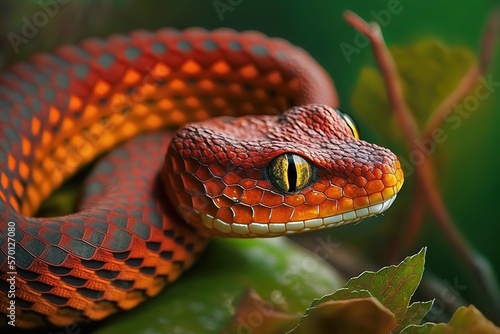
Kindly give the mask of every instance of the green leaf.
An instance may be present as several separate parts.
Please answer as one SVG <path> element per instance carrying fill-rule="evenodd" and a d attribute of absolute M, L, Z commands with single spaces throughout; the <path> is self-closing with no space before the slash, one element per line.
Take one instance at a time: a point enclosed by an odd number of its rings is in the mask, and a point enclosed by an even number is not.
<path fill-rule="evenodd" d="M 401 264 L 382 268 L 382 269 L 376 272 L 363 272 L 360 276 L 351 279 L 346 283 L 345 288 L 352 290 L 367 290 L 384 305 L 396 315 L 396 319 L 400 322 L 405 315 L 410 300 L 418 286 L 422 277 L 424 267 L 426 250 L 424 247 L 418 254 L 406 258 Z"/>
<path fill-rule="evenodd" d="M 300 333 L 301 327 L 311 323 L 306 319 L 314 313 L 316 308 L 329 301 L 344 300 L 348 300 L 356 298 L 369 298 L 373 296 L 394 314 L 397 325 L 407 326 L 414 323 L 419 324 L 424 315 L 427 313 L 432 305 L 432 302 L 422 303 L 415 303 L 408 308 L 409 302 L 419 284 L 423 274 L 424 268 L 426 248 L 423 248 L 418 254 L 408 257 L 398 265 L 385 267 L 376 272 L 367 271 L 356 277 L 349 280 L 344 287 L 331 294 L 326 295 L 321 298 L 314 300 L 306 311 L 298 325 L 287 334 L 296 334 Z"/>
<path fill-rule="evenodd" d="M 434 301 L 428 301 L 426 302 L 416 302 L 410 305 L 407 310 L 405 316 L 401 320 L 398 325 L 394 330 L 394 333 L 399 333 L 410 325 L 419 325 L 422 321 L 425 315 L 431 310 Z"/>

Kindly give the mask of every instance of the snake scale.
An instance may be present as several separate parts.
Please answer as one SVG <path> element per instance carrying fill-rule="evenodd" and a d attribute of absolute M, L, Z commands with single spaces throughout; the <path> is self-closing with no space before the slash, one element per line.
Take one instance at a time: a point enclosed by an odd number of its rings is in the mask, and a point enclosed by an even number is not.
<path fill-rule="evenodd" d="M 136 31 L 128 35 L 114 35 L 106 39 L 88 39 L 78 45 L 64 46 L 49 54 L 39 54 L 29 60 L 14 65 L 0 75 L 0 280 L 0 326 L 6 325 L 8 318 L 10 276 L 8 244 L 15 244 L 16 282 L 15 290 L 16 326 L 26 328 L 54 325 L 61 326 L 88 320 L 98 320 L 118 311 L 132 308 L 170 283 L 193 264 L 211 236 L 266 237 L 302 232 L 351 223 L 382 212 L 391 205 L 403 183 L 403 175 L 399 161 L 389 150 L 359 139 L 353 121 L 337 109 L 338 101 L 333 82 L 321 67 L 303 50 L 281 39 L 269 38 L 258 32 L 237 32 L 227 29 L 211 31 L 193 28 L 183 31 L 164 29 L 154 32 Z M 113 147 L 110 155 L 98 163 L 83 187 L 79 212 L 62 217 L 40 218 L 34 217 L 42 201 L 78 170 Z"/>

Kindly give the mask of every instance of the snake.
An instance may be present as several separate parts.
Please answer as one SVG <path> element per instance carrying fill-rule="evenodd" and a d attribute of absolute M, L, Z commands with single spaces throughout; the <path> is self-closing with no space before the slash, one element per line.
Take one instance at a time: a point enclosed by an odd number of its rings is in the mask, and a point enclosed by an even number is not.
<path fill-rule="evenodd" d="M 6 326 L 15 303 L 15 325 L 22 328 L 68 325 L 102 319 L 119 311 L 128 310 L 155 295 L 194 264 L 212 237 L 269 237 L 299 233 L 348 224 L 382 213 L 392 204 L 404 181 L 400 161 L 390 150 L 362 140 L 352 118 L 341 111 L 334 83 L 324 69 L 304 50 L 283 39 L 269 37 L 257 31 L 236 32 L 230 29 L 207 30 L 200 28 L 181 30 L 163 28 L 154 32 L 139 30 L 126 34 L 115 34 L 105 39 L 91 38 L 74 45 L 61 46 L 51 53 L 37 54 L 28 60 L 14 64 L 0 74 L 0 245 L 0 297 L 1 327 Z M 58 217 L 36 217 L 39 207 L 59 186 L 97 158 L 98 162 L 82 186 L 80 207 L 75 213 Z"/>

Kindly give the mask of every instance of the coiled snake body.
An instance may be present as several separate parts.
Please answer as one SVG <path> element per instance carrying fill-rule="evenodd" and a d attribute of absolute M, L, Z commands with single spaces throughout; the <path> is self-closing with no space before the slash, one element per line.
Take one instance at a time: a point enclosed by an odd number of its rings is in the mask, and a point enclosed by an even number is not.
<path fill-rule="evenodd" d="M 128 35 L 115 35 L 106 40 L 90 39 L 77 46 L 63 46 L 51 54 L 37 55 L 27 62 L 19 63 L 0 75 L 0 277 L 0 312 L 8 313 L 10 284 L 8 242 L 15 243 L 16 285 L 16 326 L 35 327 L 51 324 L 61 326 L 88 319 L 99 320 L 121 309 L 130 309 L 174 280 L 193 263 L 211 235 L 243 237 L 264 237 L 295 233 L 354 222 L 381 212 L 389 207 L 404 181 L 398 159 L 388 150 L 360 140 L 350 119 L 334 109 L 338 104 L 333 84 L 322 68 L 304 51 L 280 39 L 271 39 L 257 32 L 238 33 L 225 29 L 209 32 L 198 28 L 180 32 L 164 28 L 154 33 L 138 31 Z M 84 186 L 84 199 L 79 212 L 64 217 L 34 218 L 40 203 L 65 180 L 101 153 L 132 137 L 137 137 L 111 153 L 107 160 L 100 162 Z M 140 134 L 185 125 L 175 133 Z M 4 313 L 0 321 L 3 326 L 8 319 Z"/>

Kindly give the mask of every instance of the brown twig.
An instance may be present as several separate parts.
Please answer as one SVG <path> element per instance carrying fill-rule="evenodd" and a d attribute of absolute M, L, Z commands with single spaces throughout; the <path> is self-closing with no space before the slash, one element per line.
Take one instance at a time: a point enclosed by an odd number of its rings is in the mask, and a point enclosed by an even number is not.
<path fill-rule="evenodd" d="M 417 182 L 411 209 L 409 209 L 408 220 L 406 224 L 401 224 L 397 230 L 396 229 L 391 237 L 391 242 L 389 242 L 389 246 L 386 252 L 385 261 L 389 263 L 392 263 L 400 259 L 403 254 L 414 246 L 419 235 L 424 219 L 424 215 L 426 204 L 424 197 L 425 196 L 421 186 Z"/>
<path fill-rule="evenodd" d="M 487 263 L 480 257 L 456 228 L 436 187 L 431 176 L 432 167 L 427 155 L 422 163 L 416 167 L 416 174 L 427 201 L 436 218 L 436 222 L 443 233 L 459 256 L 469 268 L 475 279 L 473 280 L 484 294 L 490 298 L 497 313 L 499 308 L 500 294 L 493 274 Z M 421 138 L 417 124 L 405 100 L 399 75 L 393 58 L 385 44 L 380 28 L 377 23 L 373 22 L 369 24 L 353 12 L 347 11 L 344 15 L 346 21 L 359 31 L 367 36 L 371 43 L 385 83 L 390 103 L 393 109 L 394 115 L 401 126 L 406 140 L 411 151 L 416 151 L 420 149 L 417 144 Z"/>
<path fill-rule="evenodd" d="M 466 96 L 466 95 L 476 83 L 478 79 L 482 74 L 478 66 L 473 66 L 459 83 L 458 85 L 447 98 L 445 98 L 432 114 L 427 123 L 423 136 L 423 141 L 432 137 L 432 132 L 439 127 L 446 116 L 452 111 L 454 106 Z"/>

